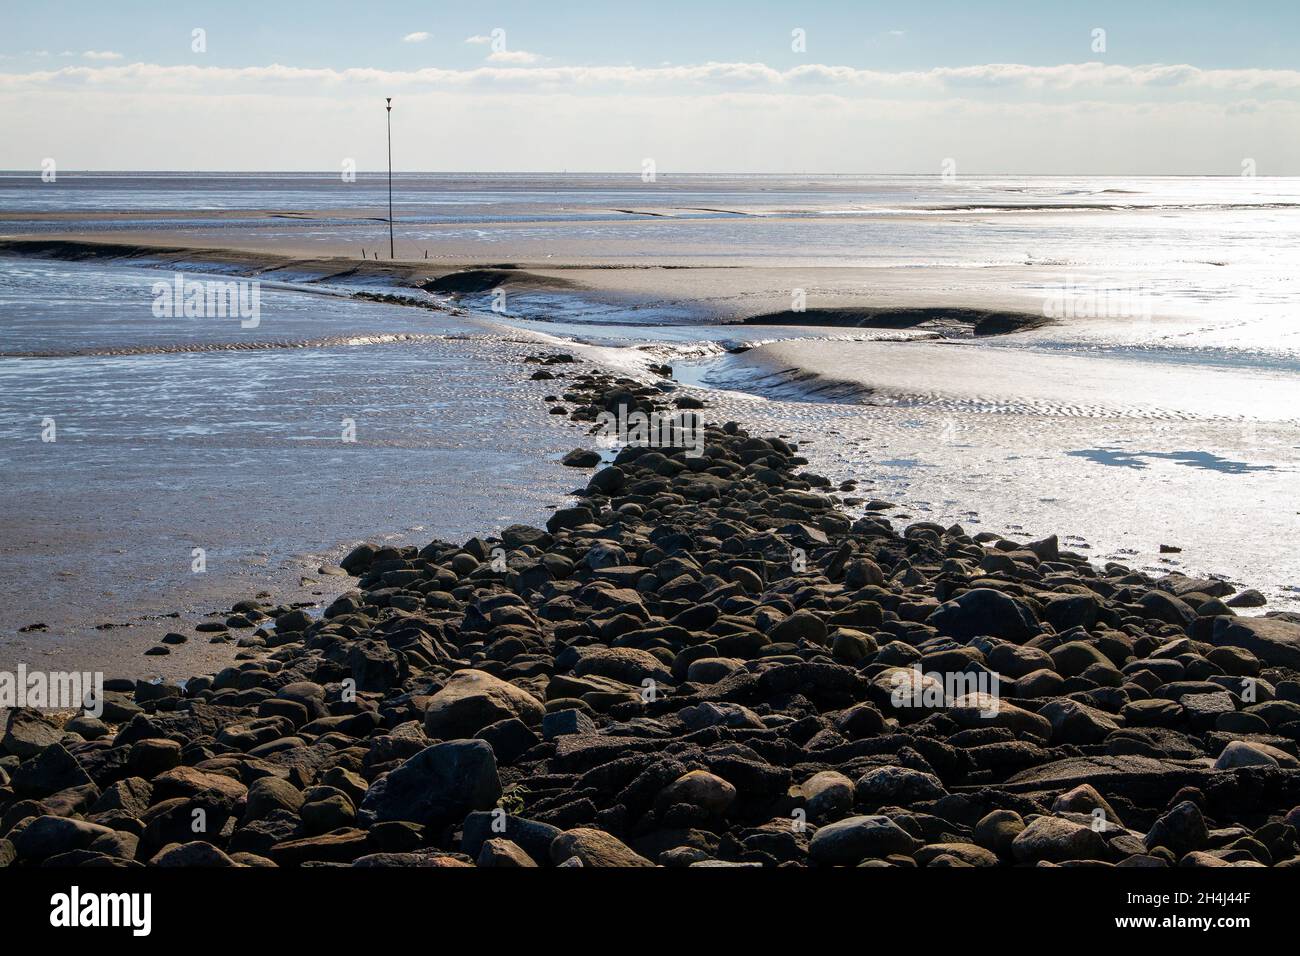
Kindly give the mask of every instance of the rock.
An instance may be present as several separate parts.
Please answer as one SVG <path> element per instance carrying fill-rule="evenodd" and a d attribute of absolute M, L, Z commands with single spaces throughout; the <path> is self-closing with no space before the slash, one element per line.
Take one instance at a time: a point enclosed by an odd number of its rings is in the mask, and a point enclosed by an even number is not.
<path fill-rule="evenodd" d="M 562 460 L 563 465 L 576 468 L 593 468 L 601 463 L 601 453 L 591 450 L 578 448 L 566 454 Z"/>
<path fill-rule="evenodd" d="M 74 733 L 89 741 L 98 740 L 110 735 L 113 731 L 102 721 L 83 714 L 70 719 L 64 726 L 65 733 Z"/>
<path fill-rule="evenodd" d="M 311 799 L 303 804 L 299 812 L 304 825 L 309 832 L 322 833 L 352 826 L 356 821 L 356 810 L 350 799 L 340 792 L 329 792 L 331 788 L 316 788 L 326 793 L 313 795 Z"/>
<path fill-rule="evenodd" d="M 1237 676 L 1255 676 L 1259 674 L 1261 668 L 1258 660 L 1255 655 L 1243 648 L 1223 646 L 1211 649 L 1206 656 L 1208 660 L 1218 666 L 1227 674 Z"/>
<path fill-rule="evenodd" d="M 931 866 L 936 864 L 940 857 L 950 857 L 967 866 L 980 867 L 995 867 L 999 865 L 999 860 L 996 854 L 985 848 L 971 843 L 947 842 L 923 846 L 915 852 L 915 858 L 919 866 Z"/>
<path fill-rule="evenodd" d="M 1259 659 L 1268 664 L 1300 669 L 1300 625 L 1283 619 L 1261 617 L 1249 618 L 1224 616 L 1215 618 L 1210 638 L 1211 642 L 1218 646 L 1231 646 L 1243 648 L 1251 652 Z"/>
<path fill-rule="evenodd" d="M 127 768 L 136 777 L 151 778 L 181 764 L 181 745 L 175 741 L 168 739 L 151 738 L 138 741 L 132 745 L 127 762 Z"/>
<path fill-rule="evenodd" d="M 1099 650 L 1091 644 L 1080 641 L 1064 643 L 1050 652 L 1055 671 L 1066 677 L 1072 677 L 1081 674 L 1089 667 L 1095 664 L 1110 665 L 1109 659 Z"/>
<path fill-rule="evenodd" d="M 820 827 L 812 838 L 809 848 L 810 857 L 819 864 L 851 866 L 871 857 L 886 857 L 892 854 L 911 855 L 921 844 L 888 817 L 879 815 L 864 815 L 851 817 Z"/>
<path fill-rule="evenodd" d="M 691 732 L 718 725 L 734 728 L 764 728 L 762 721 L 753 711 L 739 704 L 707 702 L 685 708 L 678 712 L 677 717 Z"/>
<path fill-rule="evenodd" d="M 103 813 L 115 810 L 123 811 L 126 815 L 138 818 L 143 816 L 145 812 L 153 802 L 153 788 L 149 781 L 139 777 L 129 777 L 115 782 L 105 789 L 91 808 L 93 813 Z"/>
<path fill-rule="evenodd" d="M 480 867 L 537 868 L 538 864 L 519 847 L 508 839 L 494 838 L 484 842 L 476 860 L 476 865 Z"/>
<path fill-rule="evenodd" d="M 1252 608 L 1261 607 L 1267 605 L 1267 600 L 1262 593 L 1254 589 L 1246 589 L 1226 600 L 1227 606 L 1233 608 Z"/>
<path fill-rule="evenodd" d="M 424 729 L 431 738 L 454 739 L 472 736 L 489 725 L 511 718 L 516 718 L 531 726 L 539 726 L 545 713 L 544 705 L 525 690 L 483 671 L 464 670 L 456 672 L 430 700 L 424 716 Z"/>
<path fill-rule="evenodd" d="M 650 867 L 654 865 L 651 861 L 641 856 L 616 838 L 601 830 L 589 828 L 577 828 L 560 833 L 553 842 L 550 849 L 550 859 L 558 865 L 563 865 L 572 858 L 577 858 L 582 866 L 606 867 Z"/>
<path fill-rule="evenodd" d="M 16 793 L 26 796 L 45 796 L 64 790 L 85 786 L 94 782 L 78 762 L 60 743 L 44 747 L 38 754 L 23 763 L 12 773 L 11 784 Z"/>
<path fill-rule="evenodd" d="M 1054 661 L 1046 652 L 1038 648 L 1026 647 L 1005 643 L 996 646 L 987 654 L 988 666 L 1006 678 L 1020 678 L 1042 669 L 1051 669 Z"/>
<path fill-rule="evenodd" d="M 367 868 L 373 867 L 386 868 L 410 867 L 431 868 L 457 868 L 472 867 L 474 862 L 434 849 L 422 849 L 409 852 L 383 852 L 363 855 L 352 860 L 352 867 Z"/>
<path fill-rule="evenodd" d="M 278 866 L 295 866 L 310 862 L 319 863 L 350 863 L 367 854 L 371 848 L 365 830 L 352 828 L 339 830 L 322 835 L 297 838 L 277 843 L 269 849 L 269 856 Z"/>
<path fill-rule="evenodd" d="M 797 643 L 802 642 L 823 645 L 827 642 L 827 628 L 825 622 L 818 616 L 810 611 L 800 610 L 795 612 L 769 630 L 768 637 L 774 642 L 788 642 Z"/>
<path fill-rule="evenodd" d="M 857 780 L 855 787 L 856 799 L 869 806 L 895 805 L 910 805 L 916 802 L 938 799 L 948 793 L 939 779 L 932 774 L 899 766 L 888 766 L 870 770 Z"/>
<path fill-rule="evenodd" d="M 1001 727 L 1011 730 L 1019 736 L 1025 736 L 1044 742 L 1051 740 L 1052 726 L 1046 718 L 1006 702 L 995 696 L 985 693 L 966 694 L 952 701 L 945 712 L 959 725 L 966 728 Z"/>
<path fill-rule="evenodd" d="M 1003 809 L 992 811 L 979 820 L 974 830 L 974 839 L 977 844 L 1002 857 L 1011 857 L 1013 841 L 1025 828 L 1024 821 L 1018 813 L 1010 810 Z"/>
<path fill-rule="evenodd" d="M 560 531 L 573 528 L 592 523 L 595 517 L 591 509 L 584 506 L 557 509 L 548 520 L 546 524 L 546 530 L 554 535 Z"/>
<path fill-rule="evenodd" d="M 831 639 L 832 655 L 837 662 L 852 665 L 857 665 L 869 659 L 877 650 L 877 644 L 874 638 L 858 630 L 847 628 L 837 628 Z"/>
<path fill-rule="evenodd" d="M 364 574 L 372 562 L 377 549 L 372 544 L 364 543 L 357 546 L 351 551 L 339 562 L 339 566 L 350 575 L 357 576 Z"/>
<path fill-rule="evenodd" d="M 620 647 L 584 649 L 574 668 L 574 675 L 579 676 L 596 675 L 639 686 L 643 680 L 653 680 L 659 684 L 671 686 L 672 676 L 666 665 L 650 652 L 634 648 Z"/>
<path fill-rule="evenodd" d="M 299 790 L 286 780 L 275 776 L 267 776 L 254 781 L 248 789 L 244 820 L 249 821 L 264 818 L 276 810 L 283 810 L 296 814 L 304 803 L 304 796 Z"/>
<path fill-rule="evenodd" d="M 854 782 L 845 775 L 837 771 L 830 770 L 816 773 L 800 786 L 799 791 L 805 802 L 805 809 L 809 818 L 819 821 L 836 819 L 852 808 L 855 796 Z"/>
<path fill-rule="evenodd" d="M 1295 766 L 1295 758 L 1266 744 L 1250 741 L 1231 741 L 1221 752 L 1214 765 L 1215 770 L 1227 770 L 1253 766 L 1278 767 L 1285 761 L 1290 765 Z"/>
<path fill-rule="evenodd" d="M 1094 595 L 1084 595 L 1072 594 L 1053 597 L 1045 602 L 1043 609 L 1043 616 L 1059 632 L 1064 632 L 1074 627 L 1081 627 L 1089 631 L 1096 625 L 1101 604 Z"/>
<path fill-rule="evenodd" d="M 477 857 L 488 840 L 496 838 L 508 840 L 523 849 L 539 866 L 549 863 L 551 845 L 562 831 L 557 827 L 546 823 L 497 812 L 478 811 L 469 814 L 463 823 L 460 850 L 471 857 Z"/>
<path fill-rule="evenodd" d="M 985 635 L 1000 637 L 1018 644 L 1028 640 L 1040 632 L 1041 628 L 1029 607 L 1021 602 L 998 591 L 988 588 L 977 588 L 966 592 L 955 599 L 943 604 L 927 617 L 926 623 L 938 629 L 940 634 L 962 641 Z"/>
<path fill-rule="evenodd" d="M 687 804 L 716 816 L 725 814 L 737 797 L 736 787 L 720 777 L 702 770 L 695 770 L 682 775 L 662 791 L 659 802 L 667 808 L 677 804 Z"/>
<path fill-rule="evenodd" d="M 150 866 L 175 867 L 234 867 L 239 865 L 232 858 L 216 847 L 206 841 L 194 841 L 183 844 L 170 844 L 158 852 L 150 861 Z"/>
<path fill-rule="evenodd" d="M 114 834 L 110 828 L 81 820 L 54 816 L 40 816 L 25 825 L 12 839 L 19 860 L 31 863 L 39 863 L 50 857 L 73 850 L 87 848 L 98 838 Z"/>
<path fill-rule="evenodd" d="M 1012 842 L 1012 855 L 1019 864 L 1031 864 L 1043 861 L 1056 863 L 1077 860 L 1103 860 L 1107 858 L 1107 850 L 1103 838 L 1089 827 L 1053 816 L 1039 816 L 1030 822 Z"/>
<path fill-rule="evenodd" d="M 1050 721 L 1052 729 L 1051 741 L 1056 744 L 1094 744 L 1102 741 L 1119 726 L 1115 720 L 1104 712 L 1069 699 L 1058 699 L 1050 701 L 1041 707 L 1038 714 Z"/>
<path fill-rule="evenodd" d="M 1154 699 L 1136 700 L 1125 705 L 1121 710 L 1121 715 L 1127 726 L 1140 727 L 1176 727 L 1183 721 L 1184 708 L 1176 702 L 1159 698 Z"/>
<path fill-rule="evenodd" d="M 522 721 L 517 718 L 511 718 L 488 725 L 478 732 L 475 736 L 488 742 L 493 750 L 499 765 L 510 765 L 539 742 L 537 734 Z"/>
<path fill-rule="evenodd" d="M 1150 850 L 1160 847 L 1165 847 L 1180 857 L 1187 853 L 1205 848 L 1209 841 L 1209 831 L 1200 809 L 1193 801 L 1186 800 L 1179 803 L 1157 819 L 1145 838 L 1145 845 Z"/>
<path fill-rule="evenodd" d="M 1063 692 L 1065 680 L 1053 670 L 1044 668 L 1032 672 L 1016 680 L 1014 687 L 1015 696 L 1030 699 L 1037 699 L 1055 696 Z"/>
<path fill-rule="evenodd" d="M 1122 822 L 1113 808 L 1091 784 L 1081 784 L 1055 798 L 1051 807 L 1053 813 L 1070 812 L 1096 816 L 1096 811 L 1101 810 L 1101 817 L 1105 822 L 1122 827 Z"/>
<path fill-rule="evenodd" d="M 35 756 L 47 747 L 60 743 L 65 733 L 39 711 L 29 708 L 15 708 L 8 711 L 3 739 L 0 743 L 6 752 L 25 759 Z"/>
<path fill-rule="evenodd" d="M 1143 594 L 1137 602 L 1143 609 L 1146 616 L 1166 623 L 1185 628 L 1195 620 L 1196 612 L 1179 598 L 1158 590 L 1150 590 Z"/>
<path fill-rule="evenodd" d="M 856 590 L 870 585 L 881 586 L 885 583 L 884 574 L 877 563 L 867 558 L 858 557 L 848 562 L 844 569 L 844 580 L 846 586 Z"/>
<path fill-rule="evenodd" d="M 360 808 L 359 817 L 368 823 L 396 820 L 404 820 L 431 826 L 440 826 L 463 819 L 470 811 L 491 808 L 501 796 L 502 788 L 491 747 L 482 740 L 454 740 L 427 747 L 370 786 Z"/>
<path fill-rule="evenodd" d="M 216 795 L 232 804 L 244 800 L 247 795 L 247 787 L 234 777 L 219 773 L 208 773 L 189 766 L 182 765 L 155 776 L 152 782 L 156 800 L 163 800 L 176 797 L 196 797 Z"/>
<path fill-rule="evenodd" d="M 573 734 L 586 734 L 595 733 L 597 729 L 596 724 L 584 713 L 580 710 L 574 708 L 545 713 L 542 722 L 542 737 L 547 740 L 553 740 L 561 736 Z"/>

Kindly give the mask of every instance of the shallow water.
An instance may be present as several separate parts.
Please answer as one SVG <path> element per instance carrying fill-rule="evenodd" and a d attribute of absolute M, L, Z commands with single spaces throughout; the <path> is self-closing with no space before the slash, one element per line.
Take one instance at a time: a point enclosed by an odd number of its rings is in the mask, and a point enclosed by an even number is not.
<path fill-rule="evenodd" d="M 190 645 L 167 660 L 137 656 L 176 620 L 149 618 L 179 609 L 190 620 L 264 587 L 280 597 L 320 598 L 341 584 L 315 572 L 355 539 L 462 539 L 518 520 L 536 524 L 583 478 L 556 461 L 584 439 L 541 403 L 558 383 L 528 383 L 521 359 L 567 340 L 574 351 L 631 375 L 666 361 L 681 384 L 712 391 L 716 416 L 801 440 L 816 472 L 863 481 L 857 495 L 896 501 L 898 520 L 941 520 L 1028 538 L 1059 532 L 1068 548 L 1151 570 L 1217 574 L 1266 592 L 1273 608 L 1300 608 L 1297 483 L 1300 459 L 1300 326 L 1294 305 L 1300 253 L 1300 180 L 980 178 L 950 184 L 924 177 L 666 177 L 651 186 L 621 177 L 399 176 L 399 239 L 463 261 L 711 266 L 711 286 L 692 270 L 612 271 L 610 288 L 511 291 L 505 314 L 492 313 L 490 295 L 427 298 L 460 314 L 350 300 L 306 274 L 262 282 L 259 322 L 156 316 L 154 286 L 185 266 L 0 259 L 0 354 L 49 357 L 0 358 L 0 447 L 4 447 L 0 563 L 0 661 L 54 659 L 179 674 L 201 671 L 220 650 Z M 0 175 L 1 234 L 152 229 L 184 244 L 188 230 L 334 249 L 386 240 L 386 182 L 367 176 L 347 188 L 328 176 L 72 175 L 50 189 L 28 177 Z M 1033 312 L 1059 305 L 1055 324 L 1015 335 L 947 343 L 935 331 L 724 325 L 715 321 L 787 308 L 792 284 L 817 308 L 869 301 L 970 304 L 1009 301 Z M 192 548 L 206 548 L 208 571 L 192 574 Z M 40 441 L 45 418 L 57 423 L 58 442 Z M 356 421 L 357 442 L 342 442 L 344 418 Z M 54 222 L 23 218 L 53 211 L 74 217 Z M 40 620 L 50 631 L 16 633 Z"/>
<path fill-rule="evenodd" d="M 81 668 L 125 660 L 133 666 L 196 673 L 210 649 L 199 640 L 161 660 L 137 656 L 176 621 L 151 617 L 181 610 L 186 621 L 261 590 L 305 600 L 340 583 L 316 572 L 352 542 L 387 538 L 425 543 L 435 536 L 460 540 L 518 521 L 538 522 L 580 478 L 556 459 L 581 441 L 574 429 L 545 414 L 546 384 L 526 382 L 522 357 L 545 350 L 533 342 L 432 312 L 264 288 L 263 325 L 249 334 L 294 342 L 323 335 L 371 336 L 418 331 L 441 336 L 383 344 L 183 352 L 168 350 L 49 359 L 0 359 L 0 447 L 4 448 L 0 517 L 0 582 L 9 598 L 0 605 L 0 661 L 74 659 Z M 1 301 L 8 331 L 25 344 L 44 348 L 54 341 L 117 346 L 128 342 L 237 344 L 243 330 L 222 320 L 184 320 L 171 329 L 148 313 L 147 289 L 156 274 L 146 269 L 4 262 Z M 205 549 L 206 571 L 193 573 L 193 548 Z M 18 633 L 19 628 L 38 622 L 51 625 L 47 632 Z M 53 420 L 55 442 L 42 442 L 43 422 Z M 355 425 L 355 441 L 344 441 L 347 419 Z M 103 623 L 132 626 L 95 631 Z"/>

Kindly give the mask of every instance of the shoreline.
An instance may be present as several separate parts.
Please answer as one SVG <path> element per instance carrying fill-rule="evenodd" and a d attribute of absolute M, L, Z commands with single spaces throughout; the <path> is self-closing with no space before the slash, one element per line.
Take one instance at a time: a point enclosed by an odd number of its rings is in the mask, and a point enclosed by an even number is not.
<path fill-rule="evenodd" d="M 342 563 L 358 584 L 317 618 L 299 609 L 234 605 L 262 647 L 214 676 L 179 684 L 112 681 L 103 723 L 81 720 L 63 729 L 28 711 L 10 719 L 0 760 L 0 856 L 21 864 L 500 866 L 880 865 L 1265 865 L 1298 860 L 1300 631 L 1297 615 L 1236 618 L 1229 584 L 1174 577 L 1158 582 L 1114 564 L 1100 571 L 1050 538 L 1027 543 L 918 521 L 901 532 L 873 514 L 854 519 L 841 510 L 856 490 L 803 471 L 798 447 L 729 424 L 710 427 L 702 458 L 628 445 L 541 529 L 515 525 L 494 537 L 408 548 L 357 547 Z M 538 372 L 559 378 L 571 422 L 590 424 L 601 410 L 665 408 L 671 391 L 538 358 Z M 199 840 L 188 824 L 197 807 L 213 822 Z M 506 810 L 504 834 L 490 827 L 495 807 Z"/>
<path fill-rule="evenodd" d="M 446 252 L 428 258 L 399 256 L 396 260 L 360 258 L 361 244 L 332 242 L 314 244 L 279 236 L 260 237 L 252 230 L 237 235 L 203 230 L 168 232 L 144 229 L 110 236 L 96 232 L 0 235 L 0 254 L 70 261 L 140 261 L 215 271 L 239 270 L 243 278 L 324 284 L 334 280 L 361 287 L 368 283 L 427 288 L 432 294 L 448 283 L 448 294 L 463 295 L 499 287 L 520 295 L 564 292 L 596 311 L 662 312 L 676 320 L 755 330 L 764 319 L 790 311 L 793 290 L 808 290 L 808 311 L 833 317 L 826 327 L 844 324 L 837 316 L 893 313 L 906 321 L 934 318 L 937 313 L 978 313 L 995 335 L 1052 324 L 1042 316 L 1042 296 L 1032 291 L 1007 292 L 1017 287 L 1003 267 L 980 269 L 984 282 L 974 285 L 970 269 L 937 269 L 962 287 L 959 292 L 941 284 L 918 296 L 911 270 L 890 265 L 818 263 L 790 260 L 706 261 L 689 252 L 677 257 L 598 257 L 576 249 L 540 258 L 521 246 L 489 259 L 480 248 L 471 253 Z M 1070 271 L 1048 266 L 1041 276 L 1044 283 Z M 802 318 L 786 327 L 810 324 Z"/>
<path fill-rule="evenodd" d="M 398 268 L 383 262 L 374 265 L 362 264 L 360 268 L 379 277 L 396 278 L 400 272 L 403 280 L 414 291 L 423 287 L 435 286 L 439 292 L 475 292 L 503 278 L 519 278 L 527 282 L 527 273 L 523 270 L 506 268 L 499 264 L 493 269 L 473 270 L 454 269 L 441 277 L 429 280 L 430 273 L 423 263 L 401 263 Z M 291 268 L 303 268 L 304 275 L 314 272 L 322 278 L 340 275 L 344 270 L 339 269 L 340 263 L 336 260 L 325 259 L 315 260 L 305 269 L 301 260 L 283 256 L 277 257 L 255 256 L 210 250 L 201 254 L 215 256 L 210 264 L 222 264 L 252 270 L 267 269 L 271 274 Z M 61 259 L 78 260 L 86 256 L 115 261 L 139 262 L 142 258 L 154 261 L 155 248 L 107 243 L 67 244 L 61 241 L 53 243 L 43 240 L 34 246 Z M 397 302 L 406 306 L 414 306 L 457 314 L 464 312 L 452 305 L 393 296 L 388 293 L 371 291 L 364 288 L 350 290 L 345 287 L 341 290 L 317 289 L 323 295 L 343 295 L 382 302 Z M 847 399 L 860 399 L 862 395 L 870 395 L 873 389 L 856 382 L 851 378 L 839 378 L 825 373 L 817 382 L 820 398 L 833 397 L 837 390 L 842 391 Z M 1189 574 L 1212 572 L 1218 577 L 1221 571 L 1213 565 L 1214 555 L 1208 553 L 1196 558 L 1191 558 Z M 519 336 L 528 336 L 560 346 L 561 340 L 514 324 L 503 324 L 499 327 Z M 186 264 L 201 256 L 195 249 L 170 249 L 168 255 L 181 256 L 181 261 Z M 567 344 L 562 346 L 580 350 L 600 363 L 604 357 L 600 349 L 578 344 Z M 1287 608 L 1293 605 L 1285 597 L 1270 590 L 1269 599 L 1276 606 Z M 224 349 L 223 344 L 195 346 L 190 350 L 204 351 Z M 282 343 L 255 343 L 240 347 L 279 348 Z M 91 350 L 90 354 L 136 354 L 137 350 L 118 352 L 102 350 Z M 852 317 L 870 316 L 877 313 L 869 308 L 853 311 Z M 1251 580 L 1250 575 L 1227 574 L 1229 580 Z M 931 311 L 918 308 L 917 313 L 927 318 Z M 0 253 L 11 250 L 7 244 L 0 242 Z M 1105 558 L 1099 554 L 1092 559 L 1099 564 L 1104 563 Z M 763 392 L 750 389 L 738 394 L 762 394 Z M 299 572 L 286 570 L 286 581 Z M 901 500 L 894 494 L 882 491 L 893 501 Z M 726 394 L 714 392 L 717 399 L 726 400 Z M 682 384 L 689 386 L 696 383 L 692 380 L 682 379 Z M 404 336 L 392 336 L 394 343 L 400 343 Z M 32 245 L 21 243 L 19 249 L 32 249 Z M 905 510 L 917 516 L 917 510 L 905 506 Z M 170 677 L 174 672 L 169 663 L 166 673 Z M 39 623 L 36 617 L 23 625 Z M 849 468 L 847 474 L 855 474 L 858 469 Z M 357 263 L 347 263 L 351 269 L 356 269 Z M 480 316 L 474 317 L 491 323 L 490 319 Z M 653 328 L 647 328 L 646 333 L 653 336 Z M 926 509 L 922 508 L 919 516 L 924 518 Z M 308 576 L 317 577 L 310 573 L 313 569 L 305 569 Z M 891 310 L 892 315 L 897 316 L 899 310 Z M 342 551 L 343 546 L 341 541 L 337 550 Z M 291 592 L 286 590 L 284 594 L 288 598 Z M 286 343 L 290 345 L 299 345 L 304 343 Z M 670 356 L 667 361 L 677 362 Z M 453 282 L 443 282 L 448 277 Z M 169 348 L 162 351 L 173 351 Z"/>

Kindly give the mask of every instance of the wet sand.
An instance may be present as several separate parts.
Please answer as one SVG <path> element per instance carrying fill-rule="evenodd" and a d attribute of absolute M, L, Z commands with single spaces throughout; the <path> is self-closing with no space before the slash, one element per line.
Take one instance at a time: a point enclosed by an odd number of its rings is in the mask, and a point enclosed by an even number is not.
<path fill-rule="evenodd" d="M 719 325 L 789 310 L 792 290 L 802 290 L 814 311 L 973 308 L 1022 317 L 1041 307 L 1041 287 L 1060 267 L 1044 267 L 1042 281 L 1025 289 L 1022 271 L 1008 268 L 927 270 L 925 293 L 918 293 L 910 270 L 746 259 L 731 262 L 675 251 L 646 260 L 599 254 L 588 241 L 538 257 L 532 243 L 504 244 L 500 259 L 484 259 L 482 245 L 463 244 L 432 259 L 362 260 L 344 243 L 304 241 L 258 229 L 188 229 L 49 232 L 0 241 L 0 253 L 243 276 L 346 295 L 403 296 L 445 316 L 467 316 L 546 339 L 553 334 L 594 361 L 649 381 L 649 361 L 667 361 L 679 383 L 717 390 L 717 405 L 748 425 L 801 440 L 814 464 L 835 479 L 856 478 L 899 507 L 893 515 L 963 523 L 1026 534 L 1062 529 L 1099 560 L 1121 559 L 1149 569 L 1213 573 L 1261 587 L 1279 609 L 1297 605 L 1300 570 L 1287 548 L 1296 520 L 1288 490 L 1300 465 L 1292 386 L 1285 376 L 1207 371 L 1049 353 L 1097 334 L 1104 342 L 1117 323 L 1057 324 L 969 347 L 948 342 L 873 344 L 862 329 Z M 554 461 L 567 438 L 524 455 L 509 428 L 495 438 L 499 467 L 518 470 L 493 498 L 472 475 L 452 485 L 450 500 L 489 501 L 496 514 L 457 505 L 449 511 L 408 500 L 379 528 L 338 521 L 348 508 L 345 483 L 317 509 L 303 509 L 297 528 L 327 530 L 305 550 L 244 564 L 239 593 L 249 593 L 259 576 L 274 581 L 277 600 L 322 600 L 335 582 L 314 571 L 338 557 L 344 543 L 383 529 L 396 543 L 417 539 L 416 526 L 469 534 L 511 520 L 532 520 L 564 499 L 563 474 Z M 34 605 L 9 609 L 6 654 L 86 654 L 109 669 L 180 675 L 230 648 L 138 665 L 140 649 L 168 627 L 168 619 L 143 620 L 182 607 L 192 619 L 223 603 L 217 592 L 182 588 L 172 580 L 153 605 L 132 604 L 139 628 L 89 633 L 91 607 L 112 606 L 111 588 L 80 604 L 81 620 L 44 621 L 65 630 L 66 642 L 13 631 L 43 618 Z M 1198 320 L 1162 313 L 1144 321 L 1143 342 L 1176 337 Z M 480 356 L 486 365 L 520 361 L 522 352 L 496 344 Z M 404 467 L 395 462 L 371 476 L 398 494 Z M 31 548 L 57 509 L 51 502 L 45 517 L 18 531 Z M 71 551 L 43 553 L 35 569 L 77 564 Z M 463 345 L 396 340 L 384 349 L 443 348 L 458 354 Z M 494 317 L 489 299 L 494 289 L 506 289 L 512 311 Z M 752 351 L 727 356 L 718 345 L 734 338 Z M 87 593 L 85 573 L 77 573 L 63 594 Z M 341 343 L 304 339 L 292 344 L 330 350 Z M 920 329 L 922 338 L 948 337 L 953 329 Z M 1205 503 L 1198 512 L 1171 505 L 1188 499 Z M 800 335 L 814 340 L 761 344 Z M 1162 554 L 1166 542 L 1185 550 Z M 339 465 L 322 461 L 323 475 Z"/>

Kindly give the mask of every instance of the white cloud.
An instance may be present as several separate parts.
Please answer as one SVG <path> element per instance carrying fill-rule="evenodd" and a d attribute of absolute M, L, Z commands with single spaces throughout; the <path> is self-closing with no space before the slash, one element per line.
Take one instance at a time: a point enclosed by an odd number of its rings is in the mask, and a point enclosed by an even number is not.
<path fill-rule="evenodd" d="M 1158 105 L 1084 102 L 991 103 L 958 96 L 911 102 L 892 97 L 797 92 L 585 95 L 575 92 L 523 93 L 447 89 L 404 93 L 393 124 L 403 123 L 398 168 L 434 168 L 464 170 L 568 170 L 625 171 L 631 182 L 639 182 L 641 158 L 654 155 L 660 171 L 886 173 L 939 173 L 944 157 L 955 157 L 962 173 L 1001 172 L 1152 174 L 1239 173 L 1242 156 L 1258 157 L 1262 176 L 1300 173 L 1299 103 L 1259 97 L 1259 111 L 1229 116 L 1219 104 L 1184 102 Z M 143 86 L 130 92 L 92 88 L 33 97 L 0 91 L 0 168 L 28 168 L 32 154 L 68 157 L 61 165 L 105 169 L 333 169 L 343 157 L 355 157 L 361 169 L 385 168 L 382 100 L 327 91 L 292 99 L 266 90 L 238 94 L 168 93 L 167 106 L 178 115 L 202 115 L 204 126 L 227 134 L 177 136 L 174 126 L 156 123 L 155 93 Z M 485 114 L 530 145 L 522 154 L 497 137 L 481 136 Z"/>
<path fill-rule="evenodd" d="M 490 62 L 520 64 L 530 64 L 538 61 L 542 58 L 537 54 L 520 50 L 501 50 L 492 52 L 486 59 Z"/>
<path fill-rule="evenodd" d="M 1018 64 L 990 64 L 901 72 L 889 72 L 813 63 L 782 70 L 759 63 L 708 63 L 688 65 L 634 66 L 543 66 L 491 65 L 459 70 L 432 67 L 410 71 L 388 71 L 371 68 L 330 69 L 294 67 L 278 64 L 251 67 L 171 66 L 144 64 L 64 67 L 60 69 L 22 73 L 0 73 L 0 90 L 53 90 L 72 87 L 123 88 L 147 85 L 180 91 L 300 93 L 314 95 L 327 88 L 336 96 L 369 84 L 423 90 L 481 88 L 504 91 L 571 91 L 598 96 L 627 91 L 651 94 L 702 89 L 747 92 L 837 93 L 857 96 L 875 92 L 907 99 L 959 93 L 988 96 L 993 94 L 1036 95 L 1059 101 L 1062 94 L 1131 98 L 1138 95 L 1203 97 L 1212 94 L 1242 94 L 1266 91 L 1300 96 L 1300 70 L 1202 69 L 1188 65 L 1121 66 L 1093 63 L 1034 66 Z M 512 51 L 509 56 L 536 56 L 525 51 Z"/>
<path fill-rule="evenodd" d="M 31 154 L 66 156 L 79 168 L 331 169 L 346 155 L 379 169 L 384 164 L 382 127 L 381 96 L 400 96 L 405 162 L 414 167 L 436 155 L 438 168 L 474 170 L 547 169 L 639 171 L 642 157 L 655 156 L 661 170 L 728 171 L 929 172 L 950 155 L 968 172 L 1238 173 L 1242 156 L 1258 157 L 1263 175 L 1300 174 L 1300 70 L 1206 70 L 1184 64 L 1125 66 L 1090 63 L 1056 65 L 986 64 L 895 73 L 816 63 L 781 70 L 762 63 L 554 66 L 488 62 L 468 69 L 317 69 L 274 64 L 244 67 L 85 62 L 21 72 L 13 60 L 2 63 L 0 80 L 0 168 L 26 168 Z M 195 115 L 229 135 L 176 137 L 172 128 L 150 123 L 160 96 L 177 115 Z M 525 161 L 481 133 L 484 115 L 531 143 Z"/>
<path fill-rule="evenodd" d="M 118 60 L 123 58 L 121 53 L 110 51 L 101 51 L 87 50 L 82 55 L 83 58 L 91 60 L 103 61 Z"/>
<path fill-rule="evenodd" d="M 483 44 L 487 44 L 491 42 L 491 37 L 484 35 L 473 35 L 466 38 L 465 43 L 478 45 Z"/>
<path fill-rule="evenodd" d="M 402 42 L 409 43 L 421 43 L 427 41 L 431 36 L 430 32 L 422 31 L 416 31 L 408 34 L 402 37 Z"/>

